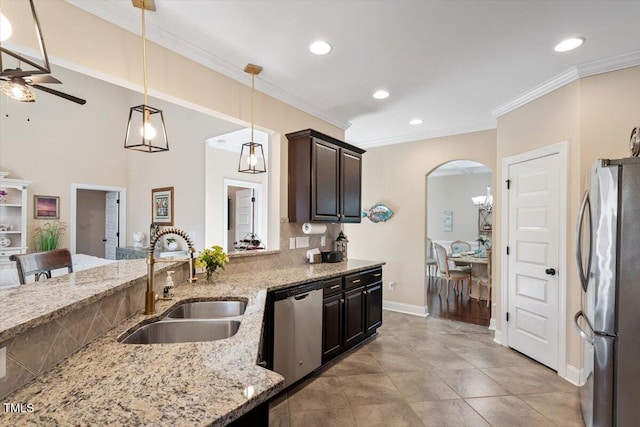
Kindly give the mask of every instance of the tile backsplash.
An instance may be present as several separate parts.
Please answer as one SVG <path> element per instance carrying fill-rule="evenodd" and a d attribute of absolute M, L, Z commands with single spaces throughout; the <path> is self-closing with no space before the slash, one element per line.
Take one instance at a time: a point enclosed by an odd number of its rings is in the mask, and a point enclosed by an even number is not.
<path fill-rule="evenodd" d="M 301 223 L 289 223 L 287 218 L 282 218 L 280 229 L 280 250 L 275 253 L 267 253 L 262 255 L 242 257 L 233 257 L 230 262 L 225 268 L 225 272 L 234 273 L 248 272 L 256 268 L 265 269 L 283 268 L 289 266 L 307 264 L 306 253 L 309 249 L 318 248 L 321 250 L 332 250 L 334 242 L 342 228 L 341 224 L 327 224 L 327 231 L 323 234 L 314 234 L 308 235 L 303 233 Z M 290 239 L 298 237 L 309 237 L 309 247 L 303 248 L 290 249 Z M 324 235 L 325 239 L 325 245 L 321 246 L 321 240 Z"/>

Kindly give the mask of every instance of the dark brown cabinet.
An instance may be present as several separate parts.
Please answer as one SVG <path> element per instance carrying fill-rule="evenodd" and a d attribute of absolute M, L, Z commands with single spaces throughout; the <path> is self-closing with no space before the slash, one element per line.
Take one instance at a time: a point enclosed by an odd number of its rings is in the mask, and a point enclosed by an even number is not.
<path fill-rule="evenodd" d="M 311 129 L 286 134 L 289 144 L 289 187 L 288 214 L 290 222 L 361 222 L 361 174 L 362 154 L 366 151 Z"/>
<path fill-rule="evenodd" d="M 361 272 L 324 282 L 323 317 L 323 363 L 327 362 L 347 349 L 360 342 L 367 337 L 373 335 L 382 324 L 382 269 L 377 269 Z"/>

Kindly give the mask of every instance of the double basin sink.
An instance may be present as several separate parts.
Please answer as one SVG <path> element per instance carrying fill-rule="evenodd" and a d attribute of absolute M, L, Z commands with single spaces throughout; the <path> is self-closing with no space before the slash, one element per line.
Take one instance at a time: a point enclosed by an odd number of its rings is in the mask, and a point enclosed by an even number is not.
<path fill-rule="evenodd" d="M 246 309 L 246 302 L 237 300 L 207 301 L 185 302 L 175 307 L 159 320 L 139 327 L 123 338 L 121 342 L 127 344 L 152 344 L 197 342 L 218 340 L 228 338 L 236 334 L 239 328 L 241 317 Z"/>

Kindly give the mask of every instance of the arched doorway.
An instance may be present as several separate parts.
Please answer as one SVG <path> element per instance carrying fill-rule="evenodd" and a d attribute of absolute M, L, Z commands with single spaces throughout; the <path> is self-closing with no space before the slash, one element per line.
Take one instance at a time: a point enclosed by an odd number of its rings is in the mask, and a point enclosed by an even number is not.
<path fill-rule="evenodd" d="M 456 160 L 443 164 L 426 175 L 426 237 L 427 257 L 436 258 L 434 246 L 429 246 L 429 242 L 445 248 L 448 254 L 453 252 L 452 243 L 457 250 L 479 252 L 482 248 L 478 240 L 485 239 L 490 243 L 492 239 L 492 223 L 491 206 L 487 200 L 487 193 L 492 186 L 493 178 L 492 170 L 485 165 L 471 160 Z M 471 295 L 468 295 L 469 281 L 462 282 L 460 292 L 455 291 L 455 286 L 451 285 L 448 297 L 446 295 L 446 281 L 439 285 L 440 280 L 434 268 L 427 268 L 425 283 L 427 305 L 431 316 L 488 326 L 491 318 L 491 304 L 487 305 L 488 292 L 486 288 L 477 287 L 477 282 L 471 289 Z M 472 271 L 475 277 L 487 276 L 487 260 L 476 253 L 470 263 L 449 262 L 449 267 Z M 458 245 L 453 242 L 465 242 L 468 246 L 463 243 Z"/>

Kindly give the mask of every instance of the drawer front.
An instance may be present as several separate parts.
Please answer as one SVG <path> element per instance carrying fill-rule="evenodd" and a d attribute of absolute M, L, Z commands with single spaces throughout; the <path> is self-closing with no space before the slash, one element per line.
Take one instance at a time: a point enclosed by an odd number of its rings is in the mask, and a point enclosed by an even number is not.
<path fill-rule="evenodd" d="M 0 250 L 0 257 L 8 257 L 11 255 L 16 254 L 20 254 L 22 250 L 18 249 L 3 249 L 5 250 Z"/>
<path fill-rule="evenodd" d="M 328 296 L 337 293 L 341 292 L 343 288 L 342 283 L 342 277 L 337 278 L 323 281 L 323 296 Z"/>
<path fill-rule="evenodd" d="M 344 277 L 344 289 L 347 290 L 355 287 L 368 285 L 374 283 L 382 281 L 382 268 L 376 268 L 377 269 L 352 274 Z"/>

